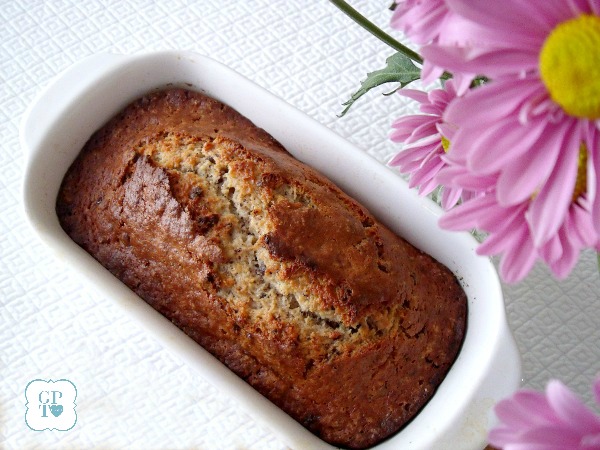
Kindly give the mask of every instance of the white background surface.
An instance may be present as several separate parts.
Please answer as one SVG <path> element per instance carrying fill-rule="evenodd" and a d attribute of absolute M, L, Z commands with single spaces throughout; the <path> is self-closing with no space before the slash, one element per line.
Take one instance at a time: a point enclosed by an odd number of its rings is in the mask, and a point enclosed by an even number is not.
<path fill-rule="evenodd" d="M 155 342 L 133 322 L 119 315 L 112 302 L 89 289 L 46 251 L 29 230 L 22 213 L 20 185 L 25 158 L 19 144 L 18 129 L 21 116 L 33 97 L 52 77 L 83 57 L 100 52 L 130 53 L 162 49 L 182 49 L 196 51 L 223 62 L 326 125 L 384 163 L 398 148 L 387 139 L 391 121 L 414 107 L 398 96 L 384 97 L 375 92 L 358 102 L 345 118 L 337 118 L 341 106 L 368 71 L 382 67 L 391 50 L 359 28 L 325 0 L 214 0 L 154 2 L 146 1 L 0 1 L 0 448 L 126 448 L 281 449 L 286 447 L 248 415 L 238 412 L 234 401 L 223 396 Z M 523 357 L 523 385 L 541 390 L 550 378 L 562 378 L 591 406 L 590 383 L 600 368 L 600 281 L 593 252 L 587 252 L 569 279 L 558 283 L 544 267 L 536 267 L 527 280 L 515 286 L 504 285 L 509 320 Z M 71 431 L 33 432 L 25 425 L 25 386 L 35 378 L 71 380 L 78 388 L 78 422 Z M 358 0 L 351 3 L 379 25 L 388 28 L 390 0 Z"/>

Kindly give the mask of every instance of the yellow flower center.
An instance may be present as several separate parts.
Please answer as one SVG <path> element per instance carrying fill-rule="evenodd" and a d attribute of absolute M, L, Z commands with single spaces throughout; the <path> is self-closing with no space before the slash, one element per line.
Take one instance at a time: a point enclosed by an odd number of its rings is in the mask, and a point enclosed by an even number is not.
<path fill-rule="evenodd" d="M 450 141 L 446 138 L 443 136 L 441 136 L 441 140 L 442 146 L 445 152 L 447 153 L 449 150 L 450 145 Z"/>
<path fill-rule="evenodd" d="M 582 195 L 586 193 L 587 189 L 587 161 L 588 155 L 587 146 L 583 142 L 580 146 L 578 161 L 578 168 L 576 181 L 572 198 L 572 202 L 576 202 L 578 198 Z"/>
<path fill-rule="evenodd" d="M 540 75 L 553 100 L 561 106 L 568 114 L 576 117 L 592 119 L 600 118 L 600 17 L 593 15 L 585 14 L 559 24 L 547 38 L 543 45 L 540 55 Z"/>

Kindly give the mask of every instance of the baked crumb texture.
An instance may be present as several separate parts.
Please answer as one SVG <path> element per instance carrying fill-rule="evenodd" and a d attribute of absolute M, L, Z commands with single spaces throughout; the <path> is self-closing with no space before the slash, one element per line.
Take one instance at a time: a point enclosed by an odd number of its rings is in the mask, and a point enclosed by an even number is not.
<path fill-rule="evenodd" d="M 92 137 L 65 176 L 57 201 L 57 215 L 67 234 L 123 282 L 247 382 L 323 440 L 348 448 L 367 448 L 396 432 L 419 411 L 442 381 L 457 354 L 465 332 L 467 304 L 465 294 L 449 270 L 386 229 L 369 212 L 317 172 L 294 159 L 272 137 L 226 105 L 196 92 L 175 89 L 152 93 L 130 105 Z"/>

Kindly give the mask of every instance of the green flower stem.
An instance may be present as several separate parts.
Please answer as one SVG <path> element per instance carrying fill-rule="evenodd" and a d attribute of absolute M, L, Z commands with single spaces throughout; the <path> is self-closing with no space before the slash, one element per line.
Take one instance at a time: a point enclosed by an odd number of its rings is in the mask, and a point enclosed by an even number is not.
<path fill-rule="evenodd" d="M 335 6 L 347 15 L 363 28 L 388 45 L 397 51 L 403 54 L 415 62 L 421 64 L 424 62 L 420 55 L 396 40 L 367 19 L 352 7 L 345 0 L 330 0 Z"/>

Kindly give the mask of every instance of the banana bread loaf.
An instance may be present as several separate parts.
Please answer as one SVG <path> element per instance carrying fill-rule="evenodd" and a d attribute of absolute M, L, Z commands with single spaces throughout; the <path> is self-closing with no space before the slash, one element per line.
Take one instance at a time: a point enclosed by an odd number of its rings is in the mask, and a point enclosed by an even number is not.
<path fill-rule="evenodd" d="M 456 358 L 466 328 L 467 298 L 451 271 L 388 230 L 363 207 L 318 173 L 295 159 L 267 133 L 229 107 L 196 91 L 170 89 L 149 94 L 133 103 L 92 136 L 66 174 L 55 205 L 61 225 L 69 236 L 141 297 L 270 400 L 326 442 L 350 448 L 367 448 L 399 430 L 430 398 Z"/>

